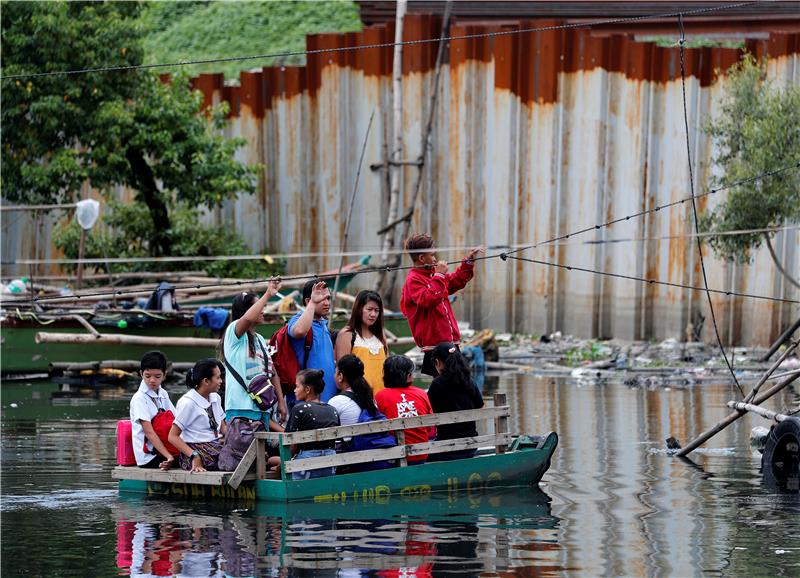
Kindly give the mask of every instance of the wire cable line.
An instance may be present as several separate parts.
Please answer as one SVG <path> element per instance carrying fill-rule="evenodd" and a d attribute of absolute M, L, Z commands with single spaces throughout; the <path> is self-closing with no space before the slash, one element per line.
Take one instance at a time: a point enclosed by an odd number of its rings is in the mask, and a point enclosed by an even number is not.
<path fill-rule="evenodd" d="M 102 66 L 91 68 L 43 72 L 30 72 L 1 76 L 0 80 L 10 80 L 61 75 L 72 75 L 107 72 L 119 72 L 176 67 L 191 65 L 220 63 L 311 55 L 354 51 L 399 46 L 409 46 L 447 41 L 475 39 L 520 34 L 593 27 L 638 22 L 644 20 L 673 18 L 681 14 L 688 16 L 697 16 L 719 11 L 731 10 L 761 3 L 766 0 L 757 0 L 700 8 L 679 13 L 674 12 L 601 20 L 583 23 L 573 23 L 513 30 L 507 30 L 451 36 L 442 36 L 434 38 L 330 48 L 214 58 L 189 60 L 183 60 L 175 62 L 119 66 Z"/>
<path fill-rule="evenodd" d="M 680 65 L 682 94 L 683 114 L 685 132 L 688 173 L 691 196 L 691 203 L 695 233 L 700 235 L 699 218 L 694 193 L 694 177 L 691 152 L 686 90 L 685 55 L 685 34 L 683 20 L 683 15 L 678 15 Z M 735 384 L 744 399 L 745 395 L 724 348 L 719 331 L 710 291 L 709 291 L 701 238 L 697 236 L 696 241 L 701 268 L 703 283 L 714 330 L 718 346 Z"/>

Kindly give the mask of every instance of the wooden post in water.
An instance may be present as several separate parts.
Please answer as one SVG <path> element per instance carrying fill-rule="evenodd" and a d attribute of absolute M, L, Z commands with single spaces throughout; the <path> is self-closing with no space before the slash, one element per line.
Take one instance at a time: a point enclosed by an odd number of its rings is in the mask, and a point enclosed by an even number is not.
<path fill-rule="evenodd" d="M 496 435 L 508 433 L 508 418 L 505 416 L 500 416 L 495 418 L 495 433 Z M 506 405 L 506 393 L 494 393 L 494 407 L 501 407 Z M 499 454 L 505 453 L 507 449 L 507 444 L 496 445 L 496 452 Z"/>
<path fill-rule="evenodd" d="M 679 457 L 685 456 L 691 452 L 748 412 L 737 409 L 715 425 L 696 438 L 685 447 L 678 451 L 675 455 Z M 800 377 L 800 371 L 798 373 L 788 377 L 768 390 L 756 396 L 752 401 L 753 405 L 758 405 L 776 394 L 792 383 Z"/>

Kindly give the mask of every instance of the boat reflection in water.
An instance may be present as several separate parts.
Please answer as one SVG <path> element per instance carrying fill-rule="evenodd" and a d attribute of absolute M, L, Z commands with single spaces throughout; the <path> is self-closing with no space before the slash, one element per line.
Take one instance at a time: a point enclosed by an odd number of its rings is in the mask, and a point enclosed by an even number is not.
<path fill-rule="evenodd" d="M 117 532 L 117 565 L 121 574 L 167 576 L 248 576 L 279 575 L 284 576 L 359 575 L 367 571 L 382 576 L 433 576 L 442 572 L 475 575 L 527 566 L 536 567 L 537 572 L 563 572 L 557 537 L 558 519 L 551 515 L 549 496 L 536 487 L 512 492 L 419 494 L 414 496 L 388 496 L 370 503 L 244 503 L 212 504 L 121 496 L 115 511 Z"/>

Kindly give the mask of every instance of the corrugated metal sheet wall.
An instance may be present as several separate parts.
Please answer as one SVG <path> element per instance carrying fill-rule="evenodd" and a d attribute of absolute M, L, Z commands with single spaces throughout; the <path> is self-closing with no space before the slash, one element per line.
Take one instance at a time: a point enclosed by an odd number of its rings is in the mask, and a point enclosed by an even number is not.
<path fill-rule="evenodd" d="M 450 42 L 433 136 L 433 153 L 412 229 L 431 231 L 441 246 L 478 244 L 501 245 L 538 242 L 689 195 L 678 51 L 620 36 L 594 37 L 586 30 L 549 31 Z M 256 252 L 266 247 L 276 252 L 339 250 L 362 141 L 371 112 L 376 111 L 350 234 L 349 247 L 377 255 L 387 205 L 384 173 L 365 168 L 383 160 L 390 137 L 391 48 L 309 55 L 306 67 L 272 67 L 241 75 L 240 87 L 223 87 L 221 75 L 204 75 L 194 81 L 210 103 L 228 100 L 232 106 L 227 132 L 248 139 L 239 159 L 266 166 L 259 191 L 210 214 L 208 219 L 237 228 Z M 533 333 L 560 331 L 581 336 L 613 336 L 626 339 L 682 337 L 688 323 L 709 317 L 702 293 L 517 262 L 492 260 L 479 265 L 477 278 L 456 302 L 457 314 L 477 326 Z M 607 244 L 583 244 L 595 240 L 689 234 L 693 229 L 689 203 L 525 253 L 530 257 L 575 266 L 653 277 L 669 282 L 702 285 L 696 248 L 691 238 Z M 709 179 L 711 144 L 699 127 L 714 115 L 724 83 L 716 82 L 714 70 L 732 65 L 741 53 L 735 49 L 704 48 L 687 50 L 689 115 L 698 192 Z M 800 311 L 800 306 L 719 296 L 713 299 L 725 342 L 767 345 Z M 432 81 L 436 45 L 411 45 L 404 49 L 404 140 L 407 160 L 419 157 Z M 748 267 L 713 260 L 706 248 L 710 287 L 800 300 L 800 292 L 784 281 L 763 249 Z M 768 40 L 750 42 L 748 49 L 770 57 L 769 74 L 779 83 L 800 83 L 800 34 L 771 34 Z M 392 26 L 377 25 L 356 33 L 309 36 L 308 49 L 392 42 Z M 793 230 L 779 233 L 774 243 L 788 270 L 800 272 L 800 234 Z M 407 16 L 406 40 L 437 37 L 441 20 L 423 15 Z M 336 268 L 338 257 L 291 261 L 290 273 Z M 411 197 L 416 167 L 406 167 L 403 180 L 406 202 Z M 501 28 L 462 26 L 450 30 L 456 36 Z M 28 257 L 28 251 L 3 239 L 4 253 Z M 701 211 L 721 201 L 720 194 L 698 200 Z M 554 21 L 526 21 L 519 28 L 550 26 Z M 376 279 L 364 275 L 359 285 L 371 286 Z M 710 323 L 704 324 L 703 337 L 711 340 Z"/>

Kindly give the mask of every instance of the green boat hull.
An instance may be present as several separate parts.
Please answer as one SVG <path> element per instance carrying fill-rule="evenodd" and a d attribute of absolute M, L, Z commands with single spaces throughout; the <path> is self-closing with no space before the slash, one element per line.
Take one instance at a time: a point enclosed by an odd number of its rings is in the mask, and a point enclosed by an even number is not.
<path fill-rule="evenodd" d="M 6 320 L 1 327 L 2 353 L 0 357 L 0 374 L 48 373 L 50 363 L 76 363 L 109 360 L 138 360 L 146 352 L 154 348 L 149 346 L 117 345 L 100 345 L 88 348 L 85 344 L 36 344 L 35 333 L 42 331 L 58 333 L 85 333 L 86 329 L 77 322 L 59 323 L 44 325 L 31 321 Z M 188 322 L 154 320 L 150 325 L 121 327 L 94 325 L 100 333 L 119 334 L 138 336 L 169 337 L 218 338 L 220 333 L 207 329 L 194 327 Z M 217 355 L 214 348 L 182 347 L 160 347 L 172 362 L 193 362 L 201 358 Z M 411 335 L 407 321 L 402 315 L 386 316 L 386 328 L 397 336 L 405 337 Z M 268 322 L 257 329 L 267 339 L 284 324 L 292 315 L 272 316 Z M 342 328 L 348 319 L 344 316 L 336 316 L 332 324 L 335 329 Z M 408 344 L 391 349 L 397 354 L 409 350 Z"/>
<path fill-rule="evenodd" d="M 216 486 L 136 480 L 119 480 L 120 493 L 136 493 L 162 497 L 208 499 L 240 499 L 267 502 L 313 502 L 319 504 L 341 504 L 387 503 L 393 497 L 423 499 L 437 492 L 457 493 L 463 491 L 477 493 L 492 489 L 531 486 L 537 484 L 550 466 L 550 461 L 558 442 L 557 434 L 550 432 L 538 447 L 528 447 L 501 454 L 481 455 L 466 459 L 439 462 L 368 472 L 339 475 L 300 481 L 286 480 L 257 480 L 245 483 L 236 490 L 226 485 Z"/>

